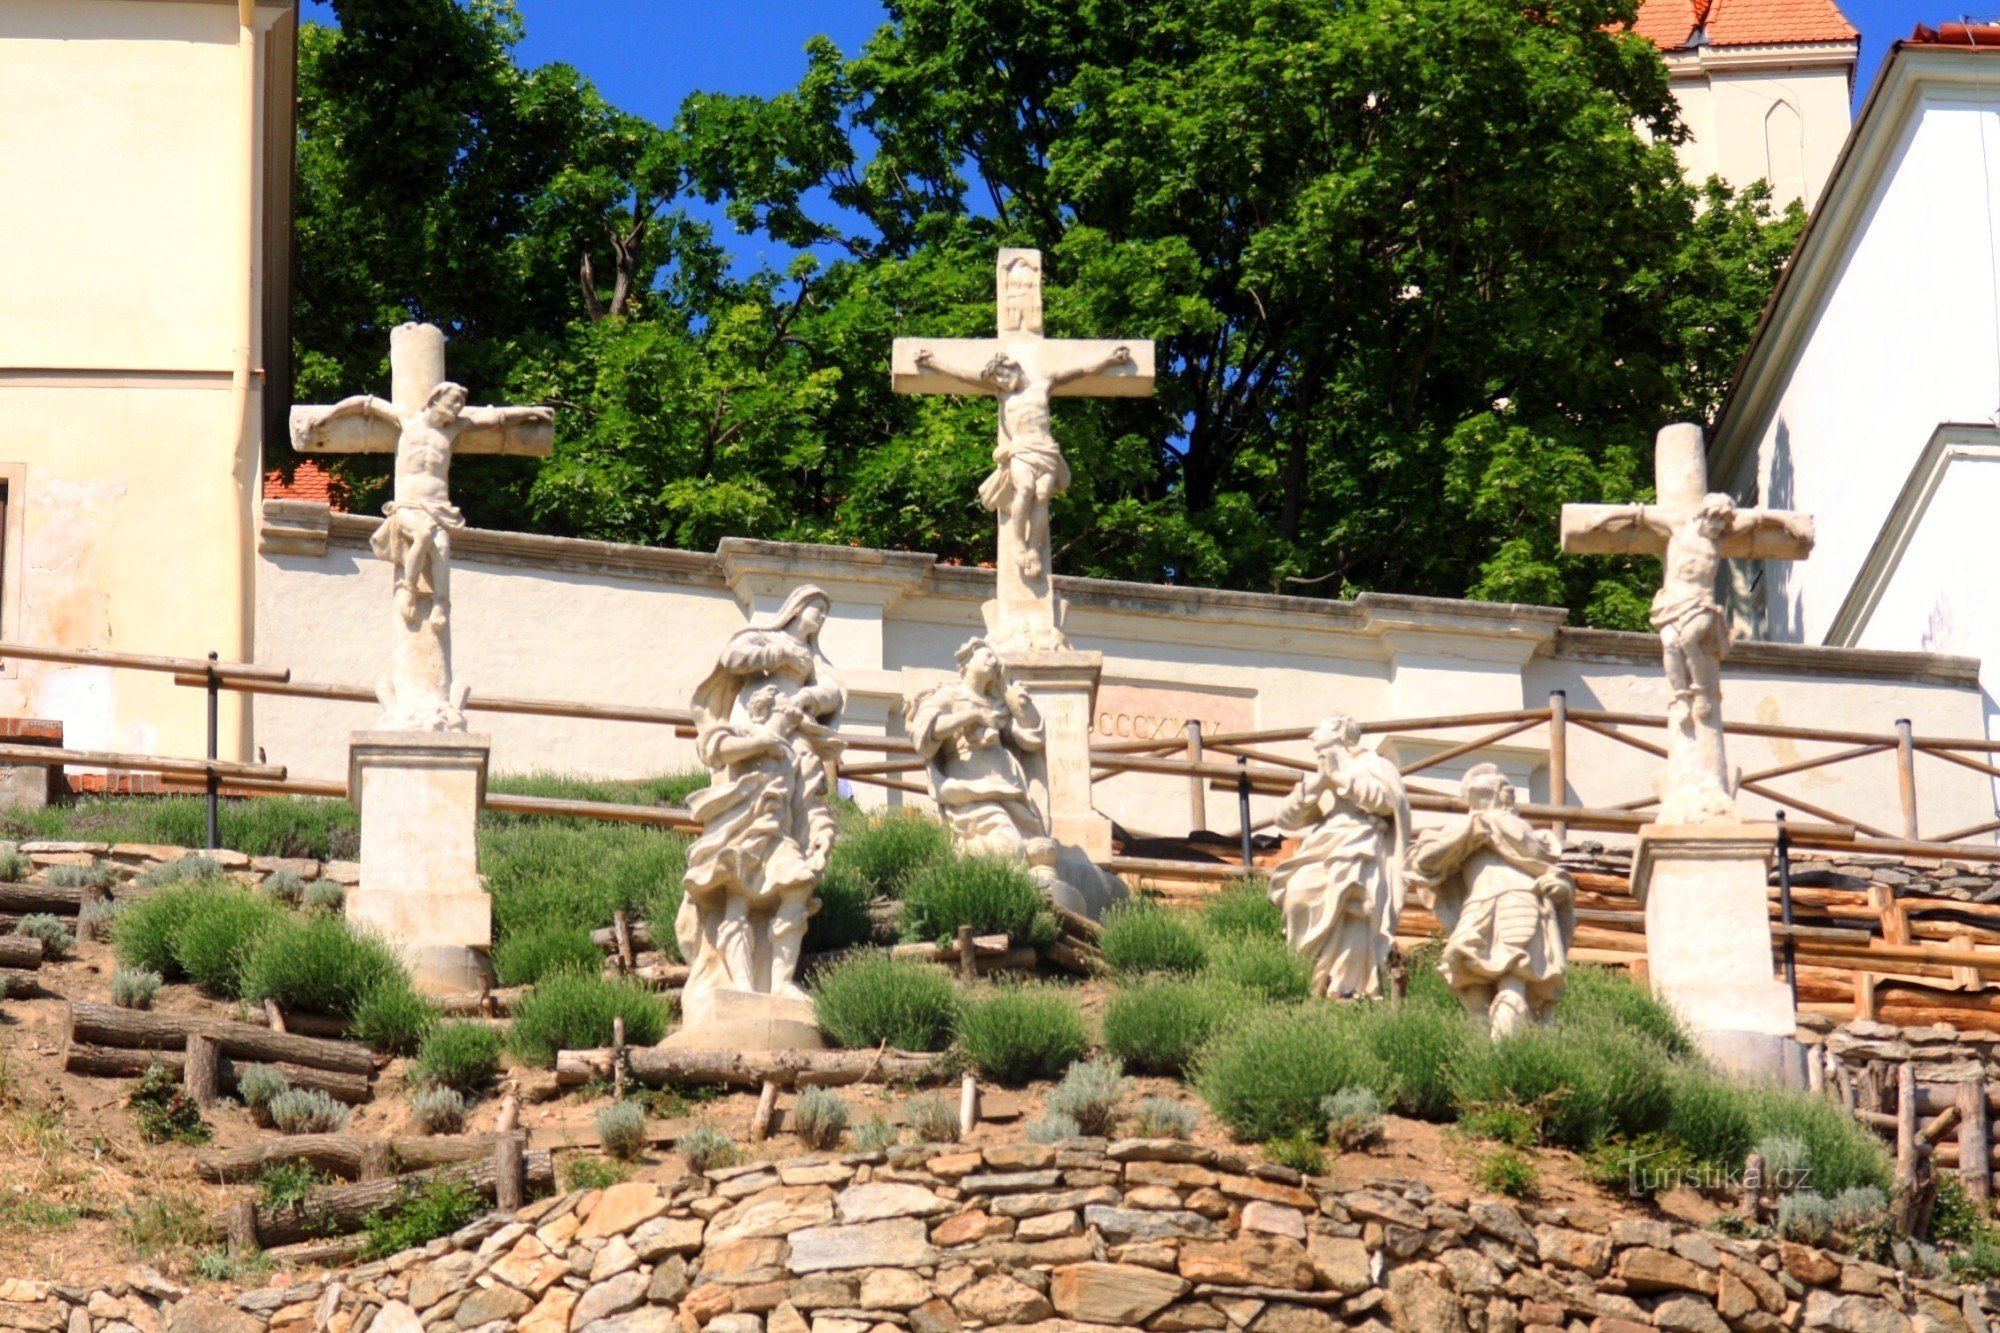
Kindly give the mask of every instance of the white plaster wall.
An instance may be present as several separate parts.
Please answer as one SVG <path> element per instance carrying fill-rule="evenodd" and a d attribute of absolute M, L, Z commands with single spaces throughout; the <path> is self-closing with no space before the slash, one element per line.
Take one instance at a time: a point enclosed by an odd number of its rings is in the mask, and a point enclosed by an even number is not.
<path fill-rule="evenodd" d="M 1774 204 L 1780 208 L 1796 198 L 1813 208 L 1838 157 L 1850 126 L 1851 58 L 1830 63 L 1746 67 L 1731 63 L 1728 55 L 1678 55 L 1670 63 L 1674 76 L 1671 87 L 1689 136 L 1675 151 L 1684 173 L 1697 183 L 1715 174 L 1738 190 L 1764 178 L 1772 182 Z"/>
<path fill-rule="evenodd" d="M 1926 95 L 1902 136 L 1818 309 L 1791 315 L 1806 321 L 1802 343 L 1758 438 L 1756 472 L 1764 500 L 1815 515 L 1819 542 L 1809 561 L 1766 565 L 1763 636 L 1780 641 L 1823 642 L 1913 465 L 1941 421 L 1985 421 L 2000 405 L 2000 348 L 1996 343 L 1996 198 L 1989 183 L 2000 183 L 2000 114 L 1964 101 Z M 1938 572 L 1953 581 L 1978 580 L 1992 564 L 1991 511 L 1955 530 L 1956 553 L 1940 557 Z M 1922 639 L 1901 639 L 1895 647 L 1915 650 Z"/>

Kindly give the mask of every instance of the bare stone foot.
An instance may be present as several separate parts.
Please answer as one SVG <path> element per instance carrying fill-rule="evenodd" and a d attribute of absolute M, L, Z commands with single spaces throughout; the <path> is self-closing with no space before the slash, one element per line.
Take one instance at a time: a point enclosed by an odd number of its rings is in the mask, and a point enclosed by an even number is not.
<path fill-rule="evenodd" d="M 416 598 L 412 589 L 406 584 L 398 584 L 395 590 L 395 603 L 397 611 L 406 624 L 415 625 L 418 619 Z"/>
<path fill-rule="evenodd" d="M 1021 565 L 1024 576 L 1031 579 L 1041 577 L 1043 572 L 1042 561 L 1038 550 L 1030 548 L 1023 552 Z"/>

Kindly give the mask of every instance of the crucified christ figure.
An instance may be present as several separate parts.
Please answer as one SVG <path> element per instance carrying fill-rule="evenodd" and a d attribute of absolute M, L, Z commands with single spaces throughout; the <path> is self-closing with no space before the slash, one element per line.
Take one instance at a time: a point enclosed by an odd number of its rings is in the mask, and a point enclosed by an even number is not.
<path fill-rule="evenodd" d="M 993 452 L 994 470 L 979 487 L 981 505 L 1005 517 L 1023 554 L 1021 568 L 1027 578 L 1042 577 L 1050 499 L 1068 488 L 1072 474 L 1052 431 L 1050 396 L 1058 386 L 1134 362 L 1130 348 L 1122 343 L 1100 360 L 1035 373 L 1007 351 L 998 352 L 982 365 L 954 364 L 925 347 L 916 351 L 916 366 L 958 379 L 991 385 L 1000 405 L 999 437 Z"/>

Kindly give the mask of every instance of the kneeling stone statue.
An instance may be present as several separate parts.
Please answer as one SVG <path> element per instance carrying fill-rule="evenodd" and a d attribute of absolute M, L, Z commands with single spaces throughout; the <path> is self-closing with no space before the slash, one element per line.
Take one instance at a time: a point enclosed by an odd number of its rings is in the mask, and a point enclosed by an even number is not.
<path fill-rule="evenodd" d="M 1486 763 L 1469 769 L 1462 785 L 1469 812 L 1441 828 L 1426 830 L 1409 850 L 1408 882 L 1418 899 L 1433 910 L 1447 935 L 1439 970 L 1470 1012 L 1486 1021 L 1493 1036 L 1502 1038 L 1549 1017 L 1565 989 L 1567 953 L 1575 930 L 1575 882 L 1559 863 L 1561 848 L 1552 837 L 1533 828 L 1517 810 L 1513 788 L 1497 765 Z"/>

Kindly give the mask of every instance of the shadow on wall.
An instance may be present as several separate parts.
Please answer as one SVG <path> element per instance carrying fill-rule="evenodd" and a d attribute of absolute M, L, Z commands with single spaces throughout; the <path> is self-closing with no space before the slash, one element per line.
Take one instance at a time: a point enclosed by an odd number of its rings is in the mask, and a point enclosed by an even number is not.
<path fill-rule="evenodd" d="M 1755 576 L 1760 637 L 1775 642 L 1803 642 L 1803 628 L 1800 600 L 1794 588 L 1796 562 L 1759 561 Z M 1788 423 L 1781 417 L 1778 422 L 1763 489 L 1763 503 L 1771 509 L 1788 510 L 1795 508 L 1797 491 L 1795 467 Z"/>

